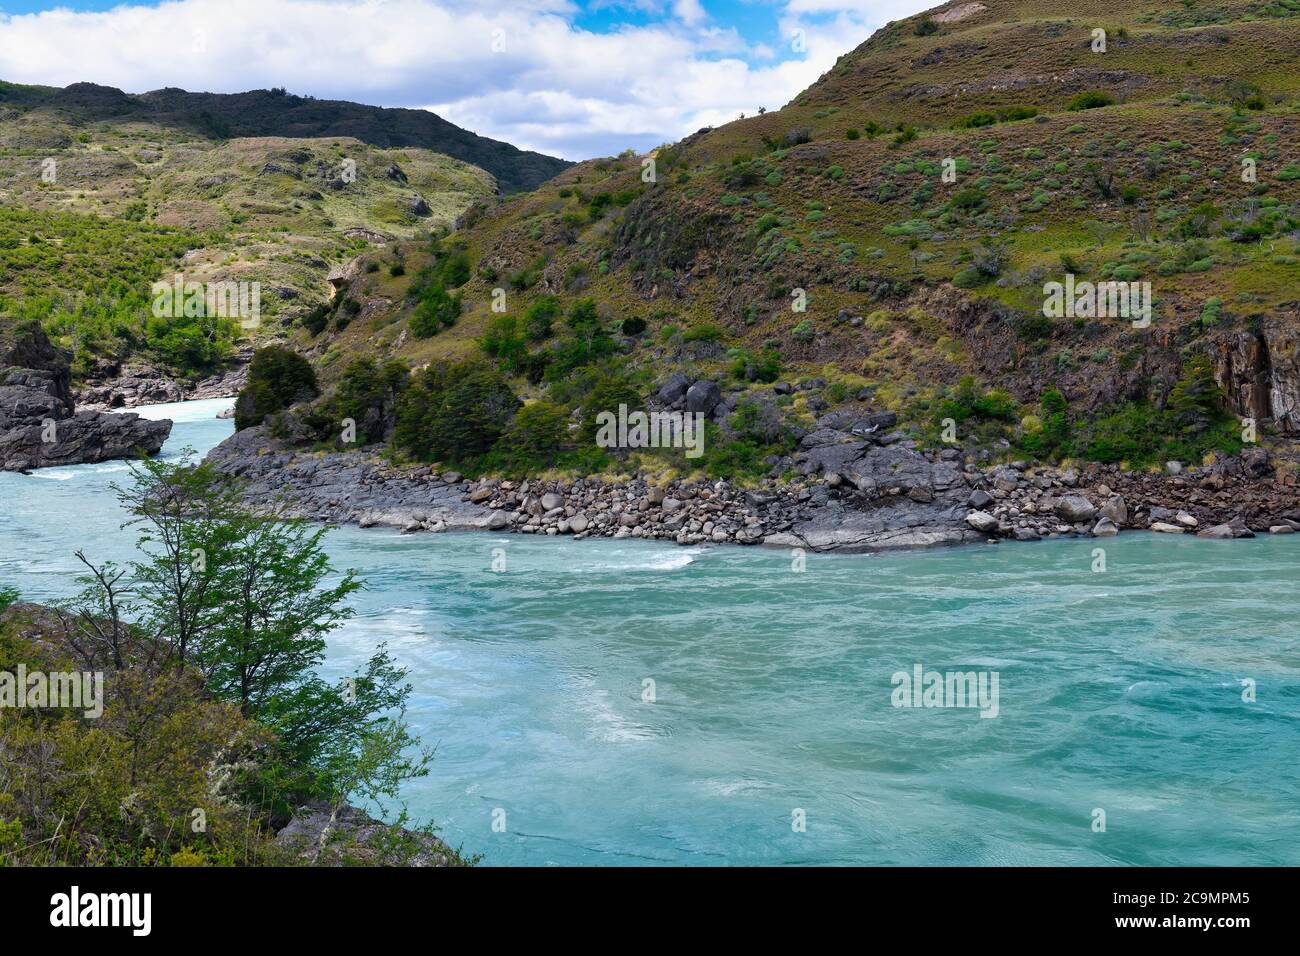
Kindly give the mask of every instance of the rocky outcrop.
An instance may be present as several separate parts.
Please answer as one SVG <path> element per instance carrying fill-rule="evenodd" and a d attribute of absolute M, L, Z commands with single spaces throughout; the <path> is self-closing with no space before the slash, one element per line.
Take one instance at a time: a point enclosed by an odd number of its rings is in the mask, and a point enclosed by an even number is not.
<path fill-rule="evenodd" d="M 298 809 L 290 822 L 276 834 L 275 844 L 299 863 L 316 866 L 384 866 L 439 867 L 466 865 L 467 861 L 431 833 L 411 830 L 374 819 L 363 811 L 350 805 L 334 808 L 324 805 L 308 805 Z"/>
<path fill-rule="evenodd" d="M 168 378 L 158 370 L 148 367 L 138 366 L 125 368 L 119 377 L 108 383 L 86 387 L 78 394 L 78 400 L 82 407 L 107 410 L 182 401 L 186 398 L 186 390 L 183 385 Z"/>
<path fill-rule="evenodd" d="M 174 380 L 161 370 L 147 365 L 129 366 L 95 384 L 88 385 L 75 394 L 78 408 L 107 411 L 155 404 L 217 398 L 235 397 L 247 382 L 248 368 L 252 353 L 251 349 L 237 354 L 222 370 L 193 384 Z"/>
<path fill-rule="evenodd" d="M 294 516 L 339 523 L 395 527 L 405 532 L 469 530 L 506 531 L 529 534 L 669 540 L 681 544 L 726 543 L 856 551 L 962 543 L 983 539 L 965 524 L 964 501 L 970 490 L 952 451 L 928 456 L 893 438 L 888 448 L 830 428 L 840 420 L 829 420 L 823 450 L 839 443 L 856 454 L 831 459 L 821 453 L 805 479 L 793 482 L 770 479 L 759 488 L 743 489 L 724 481 L 675 480 L 662 485 L 640 477 L 617 484 L 595 478 L 550 481 L 466 480 L 457 473 L 393 467 L 376 452 L 317 453 L 298 451 L 268 436 L 261 428 L 243 430 L 210 452 L 208 460 L 220 471 L 242 481 L 245 498 L 263 505 L 280 498 Z M 838 471 L 824 467 L 832 459 Z"/>
<path fill-rule="evenodd" d="M 1300 434 L 1300 326 L 1295 319 L 1287 320 L 1273 318 L 1262 322 L 1258 331 L 1239 331 L 1219 342 L 1216 366 L 1216 378 L 1235 413 L 1258 421 L 1271 420 L 1281 433 Z"/>
<path fill-rule="evenodd" d="M 134 414 L 110 414 L 98 411 L 76 410 L 69 386 L 67 357 L 54 348 L 37 323 L 30 323 L 0 332 L 0 470 L 21 471 L 42 467 L 93 462 L 157 453 L 170 433 L 171 421 L 148 421 Z"/>

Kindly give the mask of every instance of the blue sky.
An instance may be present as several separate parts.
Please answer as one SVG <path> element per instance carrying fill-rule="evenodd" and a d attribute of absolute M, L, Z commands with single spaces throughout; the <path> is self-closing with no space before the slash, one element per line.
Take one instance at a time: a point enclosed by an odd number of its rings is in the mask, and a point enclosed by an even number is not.
<path fill-rule="evenodd" d="M 437 0 L 169 0 L 149 3 L 102 0 L 0 0 L 0 80 L 58 85 L 87 80 L 136 92 L 170 86 L 221 93 L 283 85 L 293 92 L 388 106 L 428 108 L 473 131 L 573 160 L 629 149 L 643 150 L 762 107 L 778 109 L 883 23 L 933 6 L 925 0 Z"/>

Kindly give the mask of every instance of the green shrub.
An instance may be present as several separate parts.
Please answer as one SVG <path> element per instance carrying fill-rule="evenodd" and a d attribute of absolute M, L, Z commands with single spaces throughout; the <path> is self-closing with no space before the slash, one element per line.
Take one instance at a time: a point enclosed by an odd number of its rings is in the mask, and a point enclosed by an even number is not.
<path fill-rule="evenodd" d="M 328 303 L 320 303 L 301 319 L 301 323 L 313 337 L 319 335 L 326 327 L 333 312 L 333 307 Z"/>
<path fill-rule="evenodd" d="M 409 369 L 399 361 L 390 361 L 381 368 L 372 358 L 362 357 L 347 364 L 328 409 L 321 409 L 320 413 L 330 419 L 330 427 L 337 427 L 337 423 L 349 418 L 356 424 L 358 444 L 363 445 L 382 440 L 388 424 L 394 415 L 397 398 L 409 382 Z"/>
<path fill-rule="evenodd" d="M 528 340 L 534 342 L 545 340 L 551 336 L 553 329 L 553 321 L 560 313 L 559 305 L 555 298 L 547 296 L 540 299 L 531 304 L 525 316 L 524 332 Z"/>
<path fill-rule="evenodd" d="M 643 405 L 643 399 L 635 387 L 625 378 L 620 375 L 603 375 L 596 382 L 582 403 L 582 417 L 579 432 L 579 438 L 583 443 L 592 444 L 596 441 L 599 429 L 598 417 L 603 411 L 618 415 L 619 405 L 626 405 L 629 412 L 641 409 Z"/>
<path fill-rule="evenodd" d="M 736 350 L 731 368 L 731 375 L 740 381 L 768 383 L 774 382 L 779 378 L 781 370 L 780 354 L 774 349 L 768 348 L 756 357 L 750 351 L 743 349 Z"/>
<path fill-rule="evenodd" d="M 444 328 L 448 328 L 455 324 L 460 314 L 462 305 L 460 296 L 449 294 L 441 284 L 429 287 L 416 307 L 409 322 L 411 333 L 417 338 L 423 339 L 431 337 Z"/>
<path fill-rule="evenodd" d="M 1067 453 L 1070 441 L 1070 425 L 1066 400 L 1058 389 L 1052 388 L 1044 391 L 1040 400 L 1042 412 L 1042 426 L 1038 431 L 1025 436 L 1023 443 L 1024 448 L 1037 458 L 1047 460 Z"/>
<path fill-rule="evenodd" d="M 396 445 L 419 460 L 439 460 L 467 466 L 474 465 L 498 441 L 508 428 L 520 403 L 499 371 L 483 363 L 467 362 L 449 366 L 434 364 L 414 377 L 398 401 L 394 439 Z"/>
<path fill-rule="evenodd" d="M 683 334 L 683 342 L 718 342 L 724 337 L 724 330 L 715 323 L 698 323 L 687 328 Z"/>
<path fill-rule="evenodd" d="M 1082 111 L 1109 106 L 1115 103 L 1114 98 L 1108 94 L 1098 91 L 1092 91 L 1079 94 L 1070 101 L 1067 108 L 1071 111 Z"/>

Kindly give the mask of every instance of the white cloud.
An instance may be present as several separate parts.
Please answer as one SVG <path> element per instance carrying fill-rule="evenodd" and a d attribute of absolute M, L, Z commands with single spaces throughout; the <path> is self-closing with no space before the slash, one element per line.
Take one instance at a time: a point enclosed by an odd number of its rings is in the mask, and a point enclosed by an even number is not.
<path fill-rule="evenodd" d="M 920 9 L 924 0 L 888 0 L 883 4 L 838 0 L 791 0 L 784 4 L 780 45 L 750 44 L 732 27 L 717 22 L 698 0 L 635 0 L 624 5 L 671 17 L 654 23 L 596 33 L 574 27 L 575 5 L 567 0 L 171 0 L 156 6 L 121 6 L 105 12 L 55 11 L 0 17 L 0 79 L 61 86 L 85 80 L 139 92 L 169 86 L 223 93 L 282 85 L 297 93 L 390 106 L 431 108 L 458 125 L 517 145 L 576 159 L 654 145 L 763 107 L 777 109 L 829 68 L 837 56 L 863 41 L 885 18 L 906 15 L 899 5 Z M 789 31 L 802 27 L 808 43 L 800 58 L 775 61 L 772 56 L 789 56 Z"/>

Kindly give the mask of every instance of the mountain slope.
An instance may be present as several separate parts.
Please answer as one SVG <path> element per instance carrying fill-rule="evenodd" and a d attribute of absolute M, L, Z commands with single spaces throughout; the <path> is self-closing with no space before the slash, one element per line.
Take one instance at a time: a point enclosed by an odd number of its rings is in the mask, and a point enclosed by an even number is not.
<path fill-rule="evenodd" d="M 796 419 L 865 393 L 936 442 L 944 418 L 1006 447 L 1115 460 L 1233 447 L 1240 427 L 1220 415 L 1248 416 L 1281 434 L 1300 432 L 1300 13 L 1293 0 L 1200 5 L 1175 2 L 1054 4 L 1039 0 L 952 3 L 880 30 L 785 108 L 706 130 L 654 153 L 655 182 L 642 181 L 645 158 L 629 156 L 582 163 L 528 194 L 487 208 L 454 238 L 473 266 L 458 324 L 427 339 L 414 337 L 409 322 L 422 288 L 417 282 L 402 307 L 301 342 L 321 355 L 390 354 L 412 363 L 472 354 L 493 319 L 493 289 L 504 290 L 508 313 L 520 319 L 543 297 L 556 296 L 563 308 L 592 297 L 609 329 L 641 319 L 650 330 L 625 342 L 625 363 L 648 386 L 672 367 L 719 379 L 740 394 L 766 395 L 773 361 L 785 377 L 823 383 L 786 404 Z M 1044 316 L 1047 287 L 1068 280 L 1149 283 L 1154 307 L 1149 328 L 1124 320 Z M 1044 425 L 1057 413 L 1056 391 L 1068 407 L 1068 441 Z M 532 347 L 535 362 L 546 363 L 555 342 Z M 981 399 L 987 390 L 1004 390 L 1011 403 Z M 1096 29 L 1106 30 L 1105 52 L 1093 52 Z M 384 283 L 383 297 L 400 300 L 403 292 Z M 366 299 L 364 279 L 351 294 Z"/>
<path fill-rule="evenodd" d="M 144 122 L 186 131 L 193 135 L 221 140 L 250 137 L 353 138 L 379 148 L 422 147 L 479 167 L 491 173 L 505 193 L 531 189 L 571 165 L 567 161 L 529 151 L 464 130 L 426 110 L 390 109 L 347 102 L 300 97 L 277 90 L 258 90 L 235 94 L 197 93 L 171 88 L 135 95 L 90 83 L 77 83 L 63 89 L 0 83 L 0 108 L 56 116 L 75 127 L 104 123 Z"/>
<path fill-rule="evenodd" d="M 496 194 L 497 182 L 482 169 L 422 148 L 378 148 L 351 138 L 306 139 L 267 137 L 211 141 L 174 128 L 125 120 L 78 128 L 38 111 L 13 115 L 0 108 L 0 312 L 39 318 L 61 346 L 74 352 L 74 369 L 78 379 L 113 377 L 125 362 L 143 358 L 172 374 L 194 375 L 213 370 L 233 344 L 238 331 L 200 322 L 181 330 L 151 321 L 151 285 L 156 282 L 254 282 L 262 285 L 260 337 L 270 336 L 329 297 L 328 272 L 353 260 L 362 250 L 449 229 L 470 204 Z"/>

